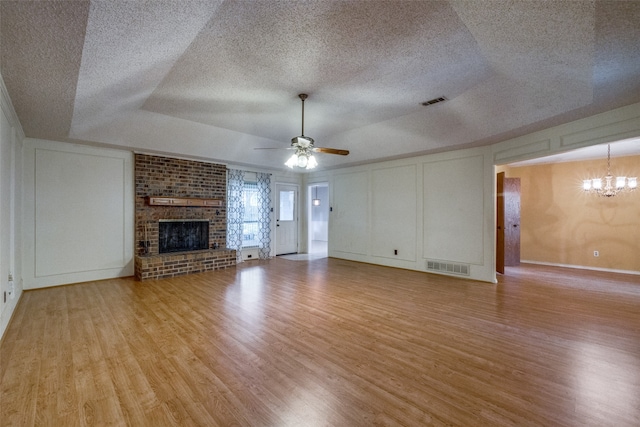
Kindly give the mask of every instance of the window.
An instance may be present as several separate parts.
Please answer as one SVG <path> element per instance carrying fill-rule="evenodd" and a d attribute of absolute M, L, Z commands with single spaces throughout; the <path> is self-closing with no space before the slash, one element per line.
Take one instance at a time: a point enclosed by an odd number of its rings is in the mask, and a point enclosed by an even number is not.
<path fill-rule="evenodd" d="M 244 182 L 244 203 L 245 209 L 243 222 L 242 247 L 244 248 L 259 247 L 259 242 L 258 236 L 259 228 L 259 217 L 258 194 L 258 186 L 256 182 Z"/>
<path fill-rule="evenodd" d="M 242 252 L 244 248 L 257 248 L 259 259 L 268 259 L 271 255 L 271 236 L 272 216 L 270 175 L 266 173 L 247 172 L 236 169 L 228 169 L 227 174 L 227 230 L 226 243 L 227 247 L 236 250 L 237 262 L 242 262 Z"/>

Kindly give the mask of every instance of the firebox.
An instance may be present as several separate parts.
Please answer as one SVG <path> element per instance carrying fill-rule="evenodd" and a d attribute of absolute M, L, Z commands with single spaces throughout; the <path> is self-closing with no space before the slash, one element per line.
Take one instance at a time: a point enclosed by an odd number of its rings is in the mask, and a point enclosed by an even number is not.
<path fill-rule="evenodd" d="M 159 253 L 165 253 L 208 249 L 209 239 L 209 220 L 205 219 L 197 220 L 173 220 L 163 219 L 159 221 Z"/>

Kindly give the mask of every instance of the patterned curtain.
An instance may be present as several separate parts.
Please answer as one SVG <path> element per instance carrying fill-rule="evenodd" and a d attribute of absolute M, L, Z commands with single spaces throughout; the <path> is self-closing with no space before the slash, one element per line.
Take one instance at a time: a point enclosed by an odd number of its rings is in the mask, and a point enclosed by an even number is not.
<path fill-rule="evenodd" d="M 245 209 L 244 204 L 244 171 L 241 170 L 229 169 L 227 175 L 227 241 L 226 246 L 231 249 L 236 249 L 237 263 L 242 262 L 242 241 L 243 233 L 244 213 Z"/>
<path fill-rule="evenodd" d="M 270 258 L 271 248 L 271 213 L 272 209 L 271 204 L 271 197 L 270 174 L 264 173 L 257 173 L 258 197 L 259 221 L 259 229 L 258 233 L 259 247 L 259 259 L 266 259 Z"/>

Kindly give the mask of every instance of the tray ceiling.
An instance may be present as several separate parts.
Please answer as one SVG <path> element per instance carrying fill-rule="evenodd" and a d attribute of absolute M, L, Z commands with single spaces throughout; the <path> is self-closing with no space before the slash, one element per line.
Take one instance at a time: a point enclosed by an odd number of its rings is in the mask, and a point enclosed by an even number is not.
<path fill-rule="evenodd" d="M 321 169 L 460 148 L 485 145 L 640 101 L 640 2 L 604 1 L 435 1 L 413 2 L 387 1 L 172 1 L 1 1 L 1 74 L 27 137 L 31 137 L 108 146 L 272 169 L 285 169 L 287 150 L 253 150 L 268 147 L 288 148 L 291 138 L 301 133 L 299 93 L 309 93 L 305 106 L 305 134 L 314 138 L 317 146 L 350 149 L 350 156 L 318 155 Z M 443 95 L 448 101 L 425 107 L 420 104 Z"/>

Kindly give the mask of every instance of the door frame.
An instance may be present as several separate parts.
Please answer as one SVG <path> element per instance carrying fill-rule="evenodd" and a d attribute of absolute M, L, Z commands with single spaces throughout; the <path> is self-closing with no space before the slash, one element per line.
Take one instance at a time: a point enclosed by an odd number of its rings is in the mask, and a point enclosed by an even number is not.
<path fill-rule="evenodd" d="M 274 211 L 274 218 L 273 216 L 274 224 L 274 255 L 278 256 L 278 225 L 280 205 L 280 189 L 282 186 L 291 187 L 295 187 L 296 197 L 294 210 L 294 214 L 296 218 L 296 225 L 295 229 L 296 237 L 296 248 L 295 253 L 299 253 L 300 247 L 300 185 L 296 183 L 282 182 L 275 182 Z"/>
<path fill-rule="evenodd" d="M 495 252 L 496 256 L 496 272 L 503 274 L 505 273 L 505 269 L 504 260 L 505 256 L 504 235 L 504 228 L 505 224 L 504 215 L 504 184 L 505 172 L 500 172 L 496 174 L 496 248 Z"/>

